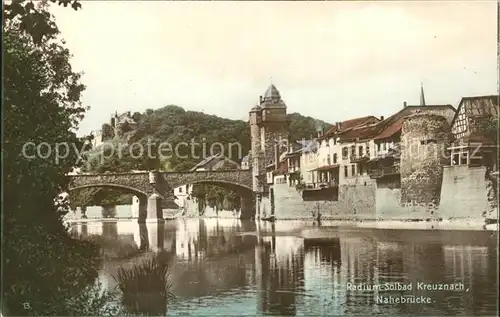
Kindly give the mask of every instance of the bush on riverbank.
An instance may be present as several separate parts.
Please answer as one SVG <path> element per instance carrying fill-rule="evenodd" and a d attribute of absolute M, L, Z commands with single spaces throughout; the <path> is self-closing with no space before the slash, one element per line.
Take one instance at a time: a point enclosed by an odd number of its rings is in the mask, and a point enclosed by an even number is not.
<path fill-rule="evenodd" d="M 118 288 L 123 292 L 122 302 L 130 313 L 137 314 L 166 314 L 169 301 L 175 298 L 171 291 L 171 286 L 169 278 L 169 261 L 155 254 L 151 259 L 144 260 L 141 264 L 137 265 L 130 269 L 120 268 L 115 279 L 118 283 Z"/>
<path fill-rule="evenodd" d="M 97 276 L 97 270 L 100 264 L 97 245 L 90 241 L 84 241 L 73 239 L 63 232 L 49 231 L 45 227 L 36 224 L 26 225 L 17 224 L 4 231 L 4 259 L 3 290 L 5 314 L 18 316 L 29 315 L 67 315 L 70 308 L 63 305 L 66 299 L 76 296 L 89 284 L 94 282 Z"/>
<path fill-rule="evenodd" d="M 84 288 L 78 295 L 61 300 L 63 301 L 50 308 L 53 310 L 47 310 L 46 313 L 51 316 L 58 316 L 62 315 L 61 311 L 67 316 L 123 316 L 127 315 L 119 302 L 119 297 L 117 293 L 105 290 L 103 290 L 102 286 L 98 284 L 91 284 Z"/>

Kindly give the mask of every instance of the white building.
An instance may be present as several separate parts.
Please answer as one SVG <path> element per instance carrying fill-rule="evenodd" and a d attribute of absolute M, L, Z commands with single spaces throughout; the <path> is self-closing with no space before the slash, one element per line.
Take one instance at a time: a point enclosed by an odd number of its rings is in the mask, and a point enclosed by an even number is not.
<path fill-rule="evenodd" d="M 236 169 L 240 166 L 235 162 L 225 157 L 220 153 L 208 157 L 204 159 L 194 166 L 190 171 L 205 171 L 221 169 L 227 168 Z M 187 184 L 174 188 L 174 195 L 177 198 L 173 201 L 181 208 L 187 207 L 187 200 L 189 200 L 192 193 L 193 188 L 193 184 Z"/>
<path fill-rule="evenodd" d="M 319 155 L 317 145 L 317 140 L 310 140 L 302 150 L 300 158 L 300 172 L 302 181 L 306 184 L 311 184 L 315 183 L 315 171 L 319 166 L 319 159 L 318 161 Z"/>
<path fill-rule="evenodd" d="M 177 198 L 173 201 L 181 208 L 185 208 L 187 204 L 187 200 L 189 200 L 193 189 L 193 185 L 191 184 L 188 184 L 174 188 L 174 196 Z"/>
<path fill-rule="evenodd" d="M 93 138 L 91 142 L 93 148 L 100 146 L 103 142 L 102 137 L 102 130 L 94 130 L 90 133 L 93 137 Z"/>
<path fill-rule="evenodd" d="M 354 183 L 358 180 L 358 176 L 366 173 L 357 166 L 359 162 L 370 158 L 374 151 L 373 135 L 376 131 L 375 125 L 379 122 L 378 118 L 372 116 L 368 116 L 337 123 L 324 134 L 319 136 L 317 140 L 318 151 L 317 152 L 317 162 L 318 166 L 311 177 L 314 187 L 332 185 L 340 185 Z"/>

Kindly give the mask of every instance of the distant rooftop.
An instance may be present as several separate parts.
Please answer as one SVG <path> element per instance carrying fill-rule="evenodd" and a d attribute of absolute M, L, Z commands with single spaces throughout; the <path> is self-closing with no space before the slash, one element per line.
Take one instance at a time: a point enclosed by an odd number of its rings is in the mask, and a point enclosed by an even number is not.
<path fill-rule="evenodd" d="M 195 171 L 199 168 L 201 168 L 203 167 L 211 161 L 216 158 L 222 156 L 222 153 L 220 153 L 207 157 L 201 161 L 192 168 L 191 167 L 190 171 Z"/>

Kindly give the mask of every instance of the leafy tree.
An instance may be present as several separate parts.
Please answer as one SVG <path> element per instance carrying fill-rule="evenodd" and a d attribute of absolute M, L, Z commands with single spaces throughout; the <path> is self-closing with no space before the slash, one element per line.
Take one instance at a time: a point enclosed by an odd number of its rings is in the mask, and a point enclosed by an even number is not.
<path fill-rule="evenodd" d="M 43 212 L 52 213 L 54 208 L 53 198 L 66 189 L 67 183 L 66 174 L 79 164 L 80 159 L 74 149 L 84 149 L 86 139 L 77 138 L 75 131 L 87 108 L 80 101 L 81 94 L 86 87 L 80 83 L 81 74 L 73 72 L 69 62 L 70 54 L 57 40 L 55 36 L 43 39 L 38 46 L 20 27 L 21 22 L 9 20 L 4 28 L 4 111 L 6 119 L 4 123 L 4 177 L 6 184 L 5 204 L 12 208 L 5 208 L 16 212 L 15 219 L 21 221 L 25 217 L 27 221 L 50 219 L 49 224 L 54 219 Z M 45 142 L 49 145 L 44 148 L 44 153 L 36 153 L 35 146 Z M 56 148 L 61 154 L 66 154 L 66 145 L 68 150 L 66 157 L 56 159 Z M 31 207 L 40 208 L 42 212 L 32 213 Z M 46 158 L 42 158 L 47 154 L 51 154 Z M 33 142 L 32 146 L 27 142 Z"/>
<path fill-rule="evenodd" d="M 35 44 L 43 44 L 44 41 L 53 39 L 60 33 L 55 22 L 51 17 L 49 12 L 46 10 L 48 1 L 42 1 L 38 8 L 33 1 L 17 0 L 13 0 L 9 3 L 4 3 L 4 21 L 17 21 L 17 26 L 21 32 L 30 36 Z M 81 3 L 77 0 L 48 0 L 53 3 L 57 3 L 66 7 L 69 5 L 75 10 L 81 9 Z"/>
<path fill-rule="evenodd" d="M 305 117 L 297 113 L 292 113 L 287 116 L 291 120 L 290 127 L 290 141 L 299 141 L 303 139 L 312 139 L 317 137 L 317 128 L 321 128 L 324 132 L 325 131 L 332 126 L 331 125 L 323 121 L 310 117 Z"/>
<path fill-rule="evenodd" d="M 80 314 L 84 311 L 71 309 L 69 299 L 73 298 L 95 280 L 99 263 L 99 250 L 95 244 L 71 238 L 60 220 L 68 205 L 55 206 L 54 200 L 58 194 L 66 190 L 68 180 L 65 175 L 78 165 L 79 158 L 73 148 L 82 149 L 86 140 L 76 136 L 75 131 L 86 110 L 80 99 L 84 86 L 80 81 L 80 74 L 73 71 L 69 62 L 70 54 L 59 39 L 57 26 L 44 5 L 35 6 L 33 2 L 14 0 L 8 4 L 4 4 L 4 79 L 3 83 L 4 109 L 3 174 L 4 186 L 3 211 L 3 239 L 2 274 L 3 297 L 2 308 L 4 315 L 55 315 Z M 42 153 L 37 154 L 34 145 L 47 144 Z M 76 2 L 60 1 L 61 5 L 71 3 L 76 10 L 80 5 Z M 56 158 L 55 152 L 57 148 L 64 157 Z M 53 151 L 46 158 L 48 147 Z M 64 152 L 66 144 L 69 152 Z"/>
<path fill-rule="evenodd" d="M 141 120 L 142 114 L 139 112 L 134 112 L 134 115 L 133 113 L 132 117 L 136 123 L 139 123 Z"/>
<path fill-rule="evenodd" d="M 115 135 L 114 134 L 114 128 L 109 124 L 106 123 L 102 125 L 102 139 L 103 141 L 107 141 L 113 139 Z"/>

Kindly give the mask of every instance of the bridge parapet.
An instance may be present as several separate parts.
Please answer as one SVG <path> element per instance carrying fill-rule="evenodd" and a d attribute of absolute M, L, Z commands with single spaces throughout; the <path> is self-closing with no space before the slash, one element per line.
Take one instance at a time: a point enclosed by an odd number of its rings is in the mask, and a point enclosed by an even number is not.
<path fill-rule="evenodd" d="M 70 175 L 69 191 L 70 190 L 89 187 L 108 187 L 120 189 L 131 192 L 135 194 L 140 194 L 148 196 L 154 193 L 154 188 L 149 182 L 149 172 L 141 172 L 139 173 L 116 173 L 94 174 L 84 174 Z"/>
<path fill-rule="evenodd" d="M 252 175 L 250 170 L 218 170 L 216 171 L 171 172 L 158 172 L 159 177 L 156 184 L 150 184 L 149 172 L 110 173 L 98 174 L 86 174 L 68 175 L 70 179 L 69 189 L 71 190 L 88 187 L 110 187 L 119 189 L 148 196 L 157 193 L 165 197 L 170 197 L 173 193 L 173 189 L 181 185 L 200 183 L 208 183 L 233 188 L 241 193 L 243 191 L 251 193 L 252 189 Z"/>

